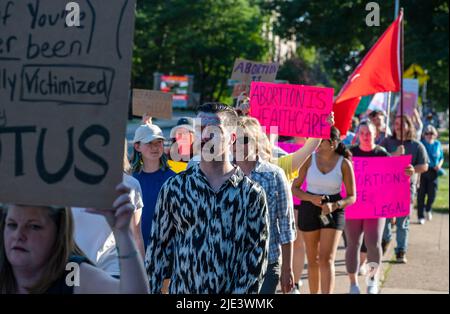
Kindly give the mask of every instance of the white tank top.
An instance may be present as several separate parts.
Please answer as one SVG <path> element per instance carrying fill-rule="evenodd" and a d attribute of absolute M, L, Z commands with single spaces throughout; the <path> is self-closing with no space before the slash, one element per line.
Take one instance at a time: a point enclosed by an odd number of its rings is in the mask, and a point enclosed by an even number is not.
<path fill-rule="evenodd" d="M 315 153 L 312 153 L 311 164 L 307 172 L 306 180 L 307 182 L 307 188 L 308 192 L 315 194 L 324 195 L 334 195 L 340 193 L 343 180 L 342 170 L 341 169 L 344 158 L 343 156 L 340 157 L 334 169 L 326 174 L 324 174 L 318 169 L 316 159 L 317 158 Z"/>

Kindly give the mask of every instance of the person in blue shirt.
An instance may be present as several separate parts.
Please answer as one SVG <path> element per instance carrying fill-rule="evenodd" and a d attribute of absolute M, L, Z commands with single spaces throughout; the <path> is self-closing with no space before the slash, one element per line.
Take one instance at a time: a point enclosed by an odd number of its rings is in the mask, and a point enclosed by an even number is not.
<path fill-rule="evenodd" d="M 132 169 L 133 175 L 140 183 L 142 191 L 142 196 L 144 205 L 141 219 L 142 233 L 144 242 L 144 246 L 147 250 L 157 198 L 163 184 L 176 173 L 170 169 L 167 163 L 168 159 L 164 152 L 164 137 L 161 129 L 155 125 L 148 123 L 140 126 L 136 131 L 133 142 L 134 148 L 132 160 Z"/>
<path fill-rule="evenodd" d="M 435 199 L 438 186 L 438 176 L 441 171 L 444 160 L 444 155 L 441 143 L 438 139 L 438 132 L 434 126 L 428 125 L 425 130 L 422 142 L 428 154 L 429 160 L 429 166 L 428 171 L 422 174 L 420 178 L 420 184 L 417 201 L 418 203 L 418 217 L 420 225 L 425 223 L 425 213 L 427 220 L 432 220 L 432 206 Z M 424 201 L 427 196 L 427 202 Z"/>

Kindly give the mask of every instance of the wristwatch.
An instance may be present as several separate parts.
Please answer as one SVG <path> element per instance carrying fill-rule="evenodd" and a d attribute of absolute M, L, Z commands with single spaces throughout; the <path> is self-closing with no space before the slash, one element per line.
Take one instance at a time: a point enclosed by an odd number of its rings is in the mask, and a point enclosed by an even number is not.
<path fill-rule="evenodd" d="M 337 208 L 338 209 L 343 209 L 343 205 L 342 202 L 343 204 L 342 200 L 340 200 L 336 202 Z"/>

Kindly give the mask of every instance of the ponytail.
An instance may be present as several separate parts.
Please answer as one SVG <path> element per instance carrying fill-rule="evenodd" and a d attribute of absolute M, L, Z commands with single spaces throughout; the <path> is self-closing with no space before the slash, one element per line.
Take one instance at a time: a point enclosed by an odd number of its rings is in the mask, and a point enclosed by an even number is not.
<path fill-rule="evenodd" d="M 340 135 L 341 135 L 339 130 L 336 127 L 332 126 L 330 132 L 330 140 L 338 143 L 337 147 L 335 150 L 335 151 L 338 155 L 342 156 L 347 159 L 350 159 L 352 155 L 348 148 L 341 142 Z"/>

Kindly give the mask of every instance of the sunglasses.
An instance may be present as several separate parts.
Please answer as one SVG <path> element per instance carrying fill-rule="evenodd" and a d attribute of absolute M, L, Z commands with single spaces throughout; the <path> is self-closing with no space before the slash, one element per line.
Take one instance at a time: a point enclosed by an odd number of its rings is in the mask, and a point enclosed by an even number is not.
<path fill-rule="evenodd" d="M 426 136 L 430 135 L 434 135 L 434 133 L 425 133 Z"/>

